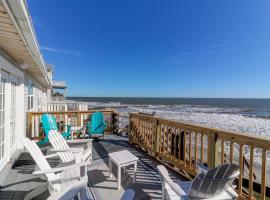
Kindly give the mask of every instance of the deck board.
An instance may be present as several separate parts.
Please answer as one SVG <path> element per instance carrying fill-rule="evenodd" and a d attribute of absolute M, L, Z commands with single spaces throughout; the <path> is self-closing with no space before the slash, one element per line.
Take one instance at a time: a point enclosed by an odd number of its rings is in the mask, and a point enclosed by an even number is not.
<path fill-rule="evenodd" d="M 91 190 L 96 199 L 119 199 L 125 189 L 133 189 L 136 194 L 136 199 L 161 199 L 161 185 L 156 166 L 158 163 L 139 150 L 130 145 L 127 138 L 114 135 L 106 135 L 104 140 L 97 140 L 93 142 L 93 165 L 89 169 L 88 173 L 89 179 L 89 183 L 91 186 Z M 0 200 L 17 200 L 22 199 L 31 191 L 35 188 L 46 182 L 46 178 L 43 176 L 33 176 L 32 173 L 35 169 L 35 164 L 31 157 L 28 153 L 22 153 L 12 167 L 10 162 L 0 174 Z M 136 184 L 132 184 L 132 168 L 127 169 L 126 173 L 122 172 L 121 190 L 117 191 L 116 188 L 116 179 L 114 175 L 112 179 L 108 179 L 108 154 L 117 151 L 126 149 L 139 158 L 137 178 Z M 48 191 L 39 196 L 37 199 L 45 199 L 49 196 Z M 53 159 L 49 161 L 52 166 L 57 165 L 58 160 Z M 172 179 L 179 179 L 178 175 L 172 174 Z M 114 166 L 113 171 L 115 176 L 115 168 Z"/>

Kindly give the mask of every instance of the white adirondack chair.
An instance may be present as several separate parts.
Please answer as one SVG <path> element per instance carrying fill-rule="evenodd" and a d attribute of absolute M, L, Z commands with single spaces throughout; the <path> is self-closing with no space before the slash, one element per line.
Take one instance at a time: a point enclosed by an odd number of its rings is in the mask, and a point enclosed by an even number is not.
<path fill-rule="evenodd" d="M 53 148 L 48 151 L 53 152 L 61 152 L 63 153 L 58 155 L 63 163 L 73 161 L 75 156 L 77 160 L 76 162 L 87 161 L 92 161 L 92 139 L 83 139 L 69 140 L 65 140 L 59 132 L 55 130 L 50 130 L 48 136 L 49 141 L 51 144 Z M 86 143 L 87 147 L 85 150 L 81 148 L 72 148 L 68 145 L 71 144 L 84 144 L 82 143 Z M 78 161 L 78 157 L 82 159 Z M 77 155 L 80 154 L 82 155 Z"/>
<path fill-rule="evenodd" d="M 216 168 L 210 169 L 205 174 L 201 173 L 202 174 L 197 175 L 193 181 L 181 181 L 177 183 L 173 182 L 170 177 L 165 167 L 159 164 L 158 168 L 162 183 L 162 200 L 169 199 L 173 200 L 186 199 L 200 199 L 217 200 L 237 199 L 238 195 L 234 190 L 232 186 L 234 179 L 238 177 L 239 173 L 238 166 L 231 164 L 224 164 Z"/>
<path fill-rule="evenodd" d="M 39 175 L 43 174 L 47 177 L 48 181 L 46 184 L 44 184 L 28 194 L 25 198 L 25 200 L 31 199 L 37 196 L 48 189 L 50 195 L 49 200 L 55 200 L 59 199 L 61 200 L 72 199 L 78 195 L 83 200 L 87 200 L 91 197 L 89 189 L 87 185 L 88 181 L 88 177 L 86 171 L 83 169 L 90 164 L 90 161 L 82 162 L 67 166 L 63 167 L 51 168 L 49 164 L 45 158 L 54 157 L 55 155 L 44 156 L 39 148 L 35 142 L 31 141 L 27 138 L 22 138 L 23 144 L 28 151 L 31 155 L 37 165 L 38 171 L 33 172 L 34 175 Z M 57 153 L 57 155 L 61 155 L 61 153 Z"/>

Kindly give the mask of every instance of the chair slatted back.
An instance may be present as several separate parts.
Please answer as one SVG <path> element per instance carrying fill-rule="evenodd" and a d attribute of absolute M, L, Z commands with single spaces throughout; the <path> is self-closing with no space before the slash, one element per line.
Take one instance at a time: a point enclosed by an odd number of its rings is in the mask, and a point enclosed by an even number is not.
<path fill-rule="evenodd" d="M 70 148 L 65 140 L 60 133 L 56 130 L 50 130 L 48 134 L 48 138 L 50 142 L 54 149 L 68 149 Z M 65 153 L 61 153 L 59 156 L 62 162 L 68 162 L 72 160 L 73 158 L 73 154 L 69 152 Z"/>
<path fill-rule="evenodd" d="M 87 127 L 91 129 L 89 130 L 88 131 L 92 134 L 103 134 L 105 129 L 106 123 L 105 125 L 103 113 L 101 112 L 94 112 L 92 116 L 91 117 L 91 126 L 89 126 Z"/>
<path fill-rule="evenodd" d="M 48 162 L 39 148 L 35 142 L 29 140 L 31 139 L 28 138 L 22 138 L 22 140 L 23 144 L 30 154 L 34 160 L 40 170 L 46 170 L 51 169 L 51 168 Z M 46 176 L 48 180 L 48 181 L 52 187 L 56 186 L 52 183 L 57 178 L 55 174 L 53 173 L 47 173 Z"/>
<path fill-rule="evenodd" d="M 189 196 L 195 198 L 211 198 L 219 194 L 225 190 L 227 186 L 231 187 L 233 182 L 235 178 L 239 175 L 238 166 L 234 164 L 226 164 L 222 165 L 219 165 L 221 166 L 208 170 L 208 172 L 204 175 L 205 174 L 200 174 L 196 176 L 189 191 Z"/>
<path fill-rule="evenodd" d="M 50 130 L 55 130 L 57 131 L 58 129 L 55 117 L 52 115 L 46 113 L 42 115 L 41 119 L 44 131 L 45 131 L 46 136 L 48 136 Z"/>

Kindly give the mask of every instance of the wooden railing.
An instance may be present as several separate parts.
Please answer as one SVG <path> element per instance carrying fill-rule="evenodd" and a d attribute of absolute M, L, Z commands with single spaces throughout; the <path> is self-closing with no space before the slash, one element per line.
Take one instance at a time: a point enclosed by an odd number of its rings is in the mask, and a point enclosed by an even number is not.
<path fill-rule="evenodd" d="M 260 199 L 264 200 L 266 198 L 267 180 L 268 175 L 267 170 L 267 153 L 270 149 L 270 139 L 260 137 L 256 137 L 245 134 L 220 130 L 197 125 L 180 122 L 142 114 L 131 113 L 129 121 L 129 141 L 137 145 L 157 159 L 173 169 L 177 169 L 183 171 L 188 175 L 192 176 L 196 176 L 196 171 L 195 162 L 201 162 L 206 163 L 210 169 L 218 165 L 226 162 L 231 163 L 235 163 L 239 165 L 240 175 L 237 181 L 237 190 L 240 197 L 248 199 L 254 199 L 254 184 L 258 183 L 260 190 L 258 195 Z M 254 165 L 254 152 L 256 152 L 257 157 L 261 157 L 261 163 Z M 248 154 L 250 159 L 246 158 Z M 257 180 L 254 182 L 255 176 Z"/>
<path fill-rule="evenodd" d="M 89 119 L 91 115 L 95 112 L 99 111 L 103 113 L 105 121 L 107 125 L 106 130 L 108 132 L 114 132 L 117 128 L 118 127 L 114 127 L 119 123 L 115 121 L 118 118 L 116 117 L 117 113 L 112 110 L 88 110 L 86 111 L 58 111 L 36 112 L 30 112 L 28 113 L 27 128 L 27 137 L 31 139 L 40 139 L 44 136 L 43 134 L 41 120 L 41 116 L 45 113 L 51 114 L 55 116 L 59 127 L 59 131 L 66 131 L 67 127 L 67 125 L 69 125 L 77 127 L 82 127 L 87 119 Z"/>
<path fill-rule="evenodd" d="M 51 101 L 44 105 L 40 105 L 39 109 L 37 111 L 43 112 L 52 111 L 78 111 L 76 110 L 83 111 L 87 111 L 88 109 L 88 104 L 84 102 L 70 101 Z"/>

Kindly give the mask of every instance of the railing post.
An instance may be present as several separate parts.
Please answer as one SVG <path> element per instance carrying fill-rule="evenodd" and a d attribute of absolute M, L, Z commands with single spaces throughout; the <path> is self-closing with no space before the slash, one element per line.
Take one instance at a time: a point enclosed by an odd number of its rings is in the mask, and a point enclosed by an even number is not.
<path fill-rule="evenodd" d="M 211 131 L 208 135 L 208 159 L 207 157 L 208 161 L 208 167 L 210 168 L 214 168 L 216 166 L 218 159 L 218 146 L 217 137 L 217 133 L 211 133 Z"/>
<path fill-rule="evenodd" d="M 32 134 L 32 114 L 30 113 L 28 113 L 28 119 L 27 124 L 28 122 L 28 127 L 26 135 L 26 137 L 31 138 Z"/>
<path fill-rule="evenodd" d="M 119 129 L 118 131 L 119 127 L 119 114 L 113 111 L 112 112 L 112 130 L 113 134 L 118 134 L 119 132 L 118 133 Z"/>
<path fill-rule="evenodd" d="M 160 132 L 160 128 L 159 124 L 158 119 L 155 119 L 153 124 L 154 124 L 153 130 L 154 138 L 155 138 L 154 141 L 154 154 L 156 158 L 158 157 L 159 153 L 159 142 Z"/>

